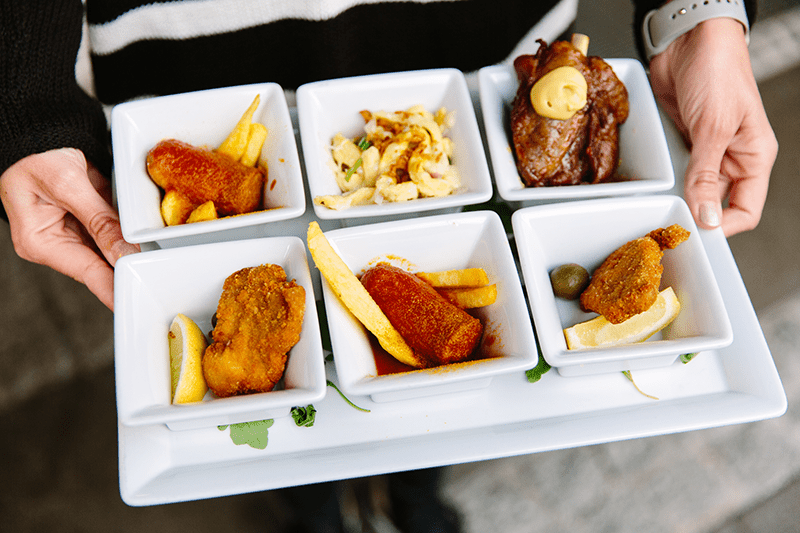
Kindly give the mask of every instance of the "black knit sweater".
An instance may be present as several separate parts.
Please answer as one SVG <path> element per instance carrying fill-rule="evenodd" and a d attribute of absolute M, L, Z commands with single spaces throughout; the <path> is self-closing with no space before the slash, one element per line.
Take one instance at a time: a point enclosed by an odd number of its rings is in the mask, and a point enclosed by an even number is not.
<path fill-rule="evenodd" d="M 83 7 L 80 0 L 62 1 L 40 0 L 3 0 L 0 4 L 0 173 L 4 172 L 10 165 L 28 155 L 62 147 L 78 147 L 106 176 L 110 173 L 111 159 L 108 147 L 108 130 L 104 114 L 98 102 L 86 94 L 75 81 L 75 61 L 81 38 Z"/>

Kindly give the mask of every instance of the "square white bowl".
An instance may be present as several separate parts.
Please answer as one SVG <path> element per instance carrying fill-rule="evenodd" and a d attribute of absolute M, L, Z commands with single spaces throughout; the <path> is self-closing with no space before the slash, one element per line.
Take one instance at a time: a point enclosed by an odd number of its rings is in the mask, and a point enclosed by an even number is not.
<path fill-rule="evenodd" d="M 123 236 L 131 243 L 156 242 L 178 239 L 191 243 L 191 237 L 204 236 L 207 243 L 217 233 L 271 223 L 298 217 L 305 211 L 305 196 L 300 163 L 294 132 L 284 92 L 277 83 L 264 83 L 200 91 L 132 101 L 115 106 L 111 113 L 112 146 L 114 157 L 114 182 Z M 255 98 L 258 93 L 262 100 L 252 119 L 269 128 L 260 158 L 268 164 L 268 177 L 265 181 L 264 208 L 268 210 L 210 221 L 166 227 L 160 212 L 161 191 L 148 175 L 146 168 L 147 153 L 161 140 L 173 138 L 198 146 L 215 147 L 221 144 Z"/>
<path fill-rule="evenodd" d="M 334 294 L 327 282 L 323 282 L 323 292 L 335 363 L 340 387 L 346 393 L 356 395 L 370 395 L 374 401 L 389 401 L 476 389 L 488 386 L 493 376 L 533 368 L 538 362 L 538 352 L 519 277 L 502 222 L 496 213 L 490 210 L 423 217 L 416 219 L 350 227 L 326 232 L 326 236 L 347 265 L 358 275 L 382 259 L 411 271 L 435 271 L 473 267 L 484 268 L 491 283 L 497 283 L 498 293 L 496 303 L 473 311 L 484 325 L 484 334 L 481 344 L 482 355 L 490 357 L 466 364 L 447 365 L 425 370 L 415 370 L 398 374 L 378 375 L 374 356 L 367 331 Z"/>
<path fill-rule="evenodd" d="M 315 215 L 321 219 L 362 219 L 366 217 L 377 217 L 373 221 L 383 221 L 407 217 L 419 212 L 454 212 L 464 206 L 481 203 L 490 199 L 493 191 L 490 174 L 476 117 L 465 78 L 461 71 L 454 69 L 433 69 L 427 70 L 371 75 L 314 82 L 299 87 L 297 93 L 298 122 L 308 184 L 312 199 L 319 196 L 341 194 L 329 165 L 332 160 L 331 143 L 335 134 L 341 133 L 346 137 L 356 137 L 364 132 L 364 121 L 359 112 L 363 110 L 393 112 L 421 104 L 428 111 L 435 112 L 442 107 L 455 112 L 455 124 L 447 133 L 454 142 L 453 164 L 457 167 L 462 181 L 462 188 L 448 196 L 440 198 L 423 198 L 405 202 L 354 206 L 344 210 L 335 210 L 314 204 Z"/>
<path fill-rule="evenodd" d="M 650 368 L 671 365 L 679 355 L 724 347 L 732 343 L 733 335 L 727 312 L 697 228 L 686 203 L 680 197 L 669 195 L 586 200 L 523 208 L 513 213 L 512 223 L 523 276 L 539 343 L 545 360 L 563 375 L 581 375 Z M 620 346 L 568 351 L 563 330 L 598 315 L 581 311 L 578 302 L 558 298 L 554 295 L 549 276 L 550 271 L 561 264 L 578 263 L 591 274 L 617 248 L 629 241 L 647 235 L 650 231 L 677 223 L 692 233 L 689 239 L 673 249 L 664 251 L 661 289 L 671 286 L 681 304 L 680 315 L 665 329 L 644 342 Z"/>
<path fill-rule="evenodd" d="M 640 62 L 634 59 L 606 59 L 608 63 L 627 88 L 630 108 L 629 117 L 620 127 L 619 173 L 630 178 L 627 182 L 546 187 L 525 187 L 518 173 L 510 128 L 510 111 L 519 85 L 513 66 L 494 66 L 481 68 L 478 75 L 481 106 L 491 164 L 499 196 L 507 201 L 533 204 L 545 200 L 549 201 L 637 194 L 665 191 L 673 187 L 675 178 L 666 138 L 656 103 L 645 72 Z"/>
<path fill-rule="evenodd" d="M 121 423 L 130 426 L 165 424 L 174 430 L 229 424 L 287 416 L 293 406 L 304 406 L 322 399 L 325 394 L 326 382 L 319 324 L 313 288 L 304 243 L 297 237 L 269 237 L 258 239 L 226 242 L 151 251 L 125 256 L 117 262 L 115 270 L 115 363 L 118 415 Z M 225 278 L 242 268 L 257 266 L 267 263 L 283 266 L 288 279 L 294 279 L 306 290 L 306 305 L 300 341 L 290 350 L 281 390 L 219 399 L 209 392 L 202 403 L 171 405 L 168 331 L 174 316 L 181 312 L 195 321 L 204 333 L 212 331 L 211 320 L 217 308 Z"/>

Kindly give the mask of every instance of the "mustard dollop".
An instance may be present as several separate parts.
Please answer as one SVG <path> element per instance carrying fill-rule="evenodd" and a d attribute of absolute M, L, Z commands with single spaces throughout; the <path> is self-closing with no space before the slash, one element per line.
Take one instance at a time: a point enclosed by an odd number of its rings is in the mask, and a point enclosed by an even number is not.
<path fill-rule="evenodd" d="M 563 66 L 551 71 L 538 80 L 531 89 L 530 98 L 535 111 L 540 115 L 548 118 L 560 120 L 567 120 L 586 105 L 587 97 L 587 83 L 583 75 L 575 67 Z"/>

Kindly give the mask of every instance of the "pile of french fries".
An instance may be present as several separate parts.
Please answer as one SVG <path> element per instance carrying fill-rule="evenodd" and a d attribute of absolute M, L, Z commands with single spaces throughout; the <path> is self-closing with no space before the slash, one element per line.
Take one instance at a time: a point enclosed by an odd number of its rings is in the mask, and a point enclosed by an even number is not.
<path fill-rule="evenodd" d="M 225 154 L 247 166 L 254 167 L 258 162 L 262 148 L 267 136 L 267 128 L 262 124 L 252 121 L 254 113 L 260 104 L 260 95 L 257 94 L 254 100 L 225 140 L 216 150 L 219 153 Z"/>
<path fill-rule="evenodd" d="M 254 114 L 260 104 L 260 95 L 257 94 L 253 101 L 224 141 L 215 151 L 224 154 L 232 159 L 250 167 L 255 167 L 259 162 L 261 152 L 269 130 L 261 123 L 253 122 Z M 161 211 L 163 219 L 168 226 L 212 220 L 218 219 L 217 211 L 213 201 L 210 200 L 196 207 L 186 196 L 175 190 L 167 190 L 161 204 Z"/>
<path fill-rule="evenodd" d="M 424 366 L 411 349 L 358 279 L 332 247 L 317 223 L 313 221 L 309 225 L 307 233 L 307 243 L 313 259 L 320 272 L 336 295 L 354 316 L 376 337 L 383 349 L 402 363 L 417 368 Z M 486 272 L 480 268 L 465 269 L 423 273 L 417 273 L 420 278 L 429 283 L 441 294 L 457 306 L 463 308 L 475 308 L 493 304 L 498 294 L 496 284 L 490 284 Z"/>

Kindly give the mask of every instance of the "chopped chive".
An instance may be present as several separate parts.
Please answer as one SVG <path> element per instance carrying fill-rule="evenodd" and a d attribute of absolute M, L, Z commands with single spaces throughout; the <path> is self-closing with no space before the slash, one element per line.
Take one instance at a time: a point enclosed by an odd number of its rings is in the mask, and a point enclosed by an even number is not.
<path fill-rule="evenodd" d="M 356 143 L 358 147 L 362 152 L 367 149 L 371 145 L 370 141 L 367 140 L 366 136 L 364 136 Z"/>
<path fill-rule="evenodd" d="M 361 166 L 362 162 L 362 158 L 359 157 L 355 162 L 353 166 L 347 172 L 345 176 L 345 181 L 349 182 L 350 179 L 355 171 Z"/>

